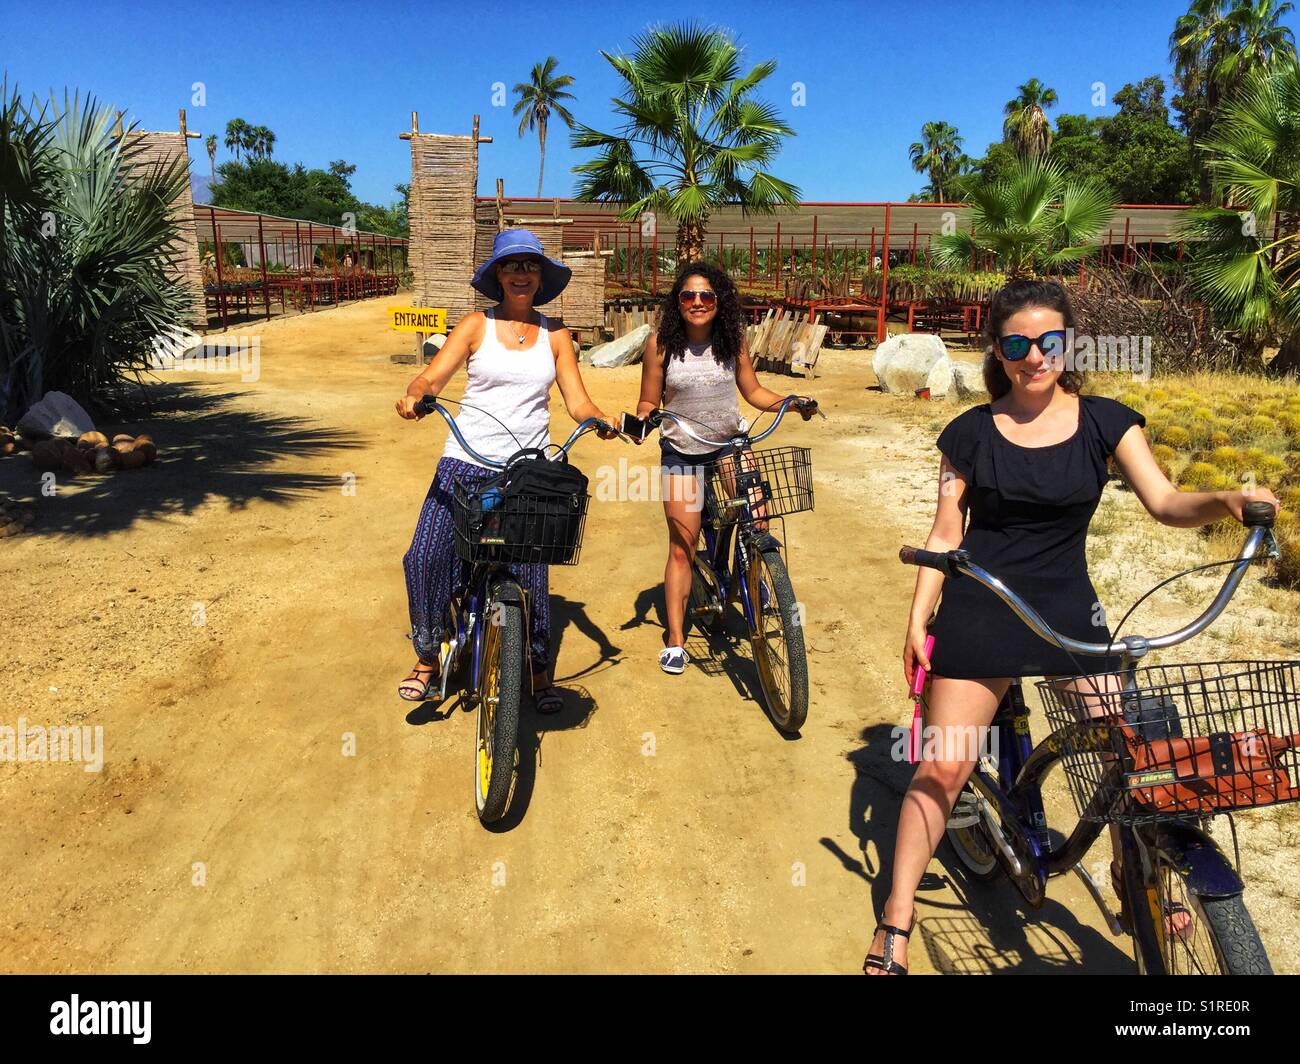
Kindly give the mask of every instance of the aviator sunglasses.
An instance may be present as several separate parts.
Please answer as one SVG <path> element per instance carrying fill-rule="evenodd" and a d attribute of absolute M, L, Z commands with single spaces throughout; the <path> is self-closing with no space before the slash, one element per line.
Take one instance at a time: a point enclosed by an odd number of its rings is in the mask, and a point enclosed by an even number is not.
<path fill-rule="evenodd" d="M 697 300 L 706 307 L 711 307 L 715 305 L 717 297 L 715 292 L 711 290 L 683 290 L 678 294 L 679 302 L 684 306 L 688 306 Z"/>
<path fill-rule="evenodd" d="M 1002 356 L 1009 361 L 1020 361 L 1026 358 L 1033 346 L 1037 346 L 1045 358 L 1061 357 L 1064 353 L 1067 336 L 1066 330 L 1052 330 L 1033 338 L 1017 334 L 1013 334 L 1000 337 L 999 344 Z"/>

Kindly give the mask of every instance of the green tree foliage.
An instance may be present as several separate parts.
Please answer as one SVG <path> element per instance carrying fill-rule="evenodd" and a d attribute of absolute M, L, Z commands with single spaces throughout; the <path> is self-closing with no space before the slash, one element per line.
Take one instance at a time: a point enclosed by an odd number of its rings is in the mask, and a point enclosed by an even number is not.
<path fill-rule="evenodd" d="M 256 158 L 246 162 L 225 162 L 218 167 L 219 182 L 212 190 L 212 202 L 215 206 L 275 215 L 338 226 L 344 224 L 346 214 L 352 214 L 357 228 L 405 237 L 408 232 L 404 192 L 402 202 L 386 207 L 362 203 L 352 191 L 350 181 L 357 167 L 342 160 L 331 161 L 327 170 L 309 169 L 298 163 L 290 166 L 274 160 Z"/>
<path fill-rule="evenodd" d="M 740 67 L 740 48 L 725 31 L 688 24 L 655 28 L 636 38 L 632 55 L 601 53 L 623 81 L 622 96 L 613 100 L 614 113 L 623 123 L 616 133 L 603 133 L 581 123 L 569 137 L 572 148 L 596 150 L 596 158 L 572 168 L 579 175 L 578 200 L 623 203 L 622 219 L 634 220 L 649 212 L 663 211 L 677 223 L 676 249 L 678 262 L 701 258 L 709 213 L 725 204 L 736 203 L 755 213 L 769 213 L 798 203 L 799 188 L 771 174 L 768 168 L 794 130 L 780 118 L 776 108 L 756 98 L 755 89 L 777 69 L 775 60 L 762 61 L 745 73 Z"/>
<path fill-rule="evenodd" d="M 572 130 L 575 120 L 561 100 L 575 98 L 566 89 L 574 83 L 573 76 L 553 74 L 559 61 L 551 55 L 545 61 L 534 65 L 529 82 L 516 84 L 513 91 L 519 96 L 512 113 L 521 116 L 518 134 L 521 138 L 528 131 L 536 129 L 539 141 L 540 154 L 537 196 L 541 198 L 549 117 L 553 114 Z"/>

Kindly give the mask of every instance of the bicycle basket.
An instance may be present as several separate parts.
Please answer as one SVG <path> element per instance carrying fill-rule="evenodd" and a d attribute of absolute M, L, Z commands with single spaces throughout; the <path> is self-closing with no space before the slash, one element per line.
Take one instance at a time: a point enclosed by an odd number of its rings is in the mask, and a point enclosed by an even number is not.
<path fill-rule="evenodd" d="M 578 562 L 589 497 L 585 491 L 567 490 L 549 490 L 540 484 L 513 482 L 495 477 L 484 481 L 456 481 L 453 490 L 453 511 L 456 553 L 463 561 L 486 563 L 537 563 L 549 565 L 572 565 Z"/>
<path fill-rule="evenodd" d="M 1124 691 L 1124 673 L 1043 680 L 1036 683 L 1059 747 L 1071 796 L 1082 819 L 1133 825 L 1178 816 L 1204 816 L 1300 799 L 1300 794 L 1300 712 L 1300 662 L 1228 661 L 1142 667 L 1134 672 L 1135 683 Z"/>
<path fill-rule="evenodd" d="M 715 526 L 735 522 L 747 506 L 753 519 L 761 520 L 812 510 L 814 503 L 811 469 L 811 451 L 807 448 L 790 446 L 733 453 L 706 464 L 705 508 L 708 521 Z"/>

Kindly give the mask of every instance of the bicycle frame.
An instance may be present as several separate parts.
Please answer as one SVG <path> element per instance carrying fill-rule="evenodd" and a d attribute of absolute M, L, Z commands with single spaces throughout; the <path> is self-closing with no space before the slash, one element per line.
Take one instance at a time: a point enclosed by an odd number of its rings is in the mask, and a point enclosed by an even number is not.
<path fill-rule="evenodd" d="M 1048 878 L 1076 868 L 1116 934 L 1119 930 L 1090 877 L 1082 871 L 1080 863 L 1102 831 L 1100 789 L 1060 849 L 1049 849 L 1040 782 L 1061 759 L 1062 737 L 1075 729 L 1085 730 L 1082 722 L 1059 729 L 1035 747 L 1030 742 L 1028 716 L 1019 680 L 1012 681 L 991 722 L 998 739 L 998 770 L 996 778 L 977 760 L 969 782 L 983 799 L 997 808 L 1000 823 L 995 822 L 983 806 L 978 809 L 990 840 L 1001 853 L 1015 880 L 1032 875 L 1043 892 Z M 1212 838 L 1196 822 L 1196 816 L 1175 816 L 1146 825 L 1118 824 L 1119 857 L 1123 867 L 1123 900 L 1141 969 L 1150 975 L 1166 972 L 1164 918 L 1158 910 L 1155 852 L 1178 868 L 1190 891 L 1198 897 L 1229 897 L 1244 891 L 1243 882 Z M 1202 632 L 1223 612 L 1250 564 L 1263 557 L 1276 557 L 1277 548 L 1271 532 L 1273 510 L 1269 504 L 1249 504 L 1267 509 L 1247 516 L 1247 539 L 1214 601 L 1200 616 L 1175 633 L 1151 639 L 1128 635 L 1112 645 L 1080 642 L 1057 634 L 1029 604 L 959 550 L 938 554 L 903 547 L 900 559 L 936 569 L 950 577 L 971 576 L 995 593 L 1039 636 L 1084 657 L 1105 657 L 1118 653 L 1123 684 L 1118 696 L 1137 691 L 1136 665 L 1150 650 L 1176 645 Z M 1001 741 L 1009 725 L 1010 742 Z M 1020 845 L 1020 854 L 1010 847 L 1012 841 Z M 1033 863 L 1026 869 L 1022 854 Z M 1028 901 L 1036 900 L 1021 887 Z"/>

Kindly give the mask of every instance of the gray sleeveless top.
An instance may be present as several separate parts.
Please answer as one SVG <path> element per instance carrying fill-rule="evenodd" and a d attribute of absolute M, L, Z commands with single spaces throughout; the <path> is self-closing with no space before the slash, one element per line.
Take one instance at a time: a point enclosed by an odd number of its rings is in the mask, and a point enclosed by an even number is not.
<path fill-rule="evenodd" d="M 669 358 L 665 360 L 665 383 L 663 408 L 683 417 L 694 432 L 713 440 L 727 440 L 746 429 L 740 413 L 734 366 L 721 365 L 715 360 L 710 343 L 703 346 L 688 345 L 683 359 Z M 666 419 L 661 426 L 660 435 L 674 450 L 687 455 L 707 453 L 710 449 L 688 436 L 676 423 Z"/>

